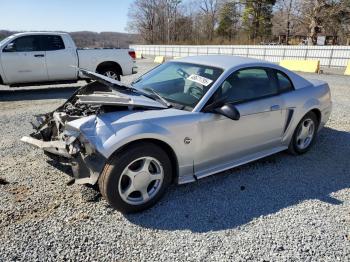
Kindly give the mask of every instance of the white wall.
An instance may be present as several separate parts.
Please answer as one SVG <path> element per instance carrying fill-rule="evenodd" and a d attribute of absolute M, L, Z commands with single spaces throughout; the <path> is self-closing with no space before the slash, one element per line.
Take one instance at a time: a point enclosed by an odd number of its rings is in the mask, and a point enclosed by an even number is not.
<path fill-rule="evenodd" d="M 260 59 L 264 59 L 273 62 L 278 62 L 283 59 L 313 59 L 320 60 L 321 66 L 328 67 L 345 67 L 350 59 L 350 46 L 286 46 L 278 45 L 274 46 L 248 45 L 169 45 L 130 45 L 130 48 L 140 52 L 145 55 L 161 55 L 170 57 L 181 56 L 215 54 L 225 54 L 243 56 L 252 57 Z"/>

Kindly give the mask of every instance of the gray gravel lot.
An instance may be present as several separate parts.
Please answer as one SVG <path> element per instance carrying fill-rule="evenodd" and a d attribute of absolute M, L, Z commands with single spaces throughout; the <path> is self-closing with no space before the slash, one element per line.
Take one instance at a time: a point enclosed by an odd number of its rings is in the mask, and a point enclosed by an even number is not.
<path fill-rule="evenodd" d="M 83 83 L 54 88 L 35 88 L 36 90 L 15 90 L 0 86 L 0 261 L 51 261 L 55 260 L 136 261 L 142 260 L 153 261 L 301 261 L 350 261 L 350 77 L 335 75 L 319 75 L 307 74 L 306 78 L 316 78 L 328 81 L 331 87 L 334 106 L 332 116 L 325 129 L 319 134 L 317 143 L 309 153 L 296 157 L 283 153 L 183 186 L 172 186 L 164 198 L 153 208 L 140 214 L 124 215 L 111 209 L 104 200 L 82 187 L 65 185 L 71 179 L 62 171 L 68 171 L 67 167 L 51 161 L 41 151 L 20 143 L 19 138 L 32 132 L 29 121 L 32 115 L 53 110 L 63 102 L 75 88 Z M 140 73 L 155 65 L 148 60 L 139 61 Z M 135 76 L 122 79 L 128 82 Z"/>

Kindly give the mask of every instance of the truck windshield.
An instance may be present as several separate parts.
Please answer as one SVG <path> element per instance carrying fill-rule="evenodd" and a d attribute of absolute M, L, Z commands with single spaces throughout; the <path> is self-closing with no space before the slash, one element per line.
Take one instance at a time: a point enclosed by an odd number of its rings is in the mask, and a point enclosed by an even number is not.
<path fill-rule="evenodd" d="M 182 105 L 193 109 L 222 73 L 222 69 L 209 66 L 179 62 L 168 62 L 157 67 L 132 83 L 134 88 L 150 93 L 158 92 L 156 93 L 161 96 L 167 101 Z"/>

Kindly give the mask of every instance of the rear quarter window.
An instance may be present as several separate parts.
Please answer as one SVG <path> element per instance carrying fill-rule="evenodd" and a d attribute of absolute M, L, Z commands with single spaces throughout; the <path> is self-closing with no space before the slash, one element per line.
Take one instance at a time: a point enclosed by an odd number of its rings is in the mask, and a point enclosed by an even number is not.
<path fill-rule="evenodd" d="M 291 81 L 290 81 L 288 77 L 280 72 L 277 72 L 277 79 L 279 87 L 280 92 L 287 92 L 293 90 L 293 85 Z"/>

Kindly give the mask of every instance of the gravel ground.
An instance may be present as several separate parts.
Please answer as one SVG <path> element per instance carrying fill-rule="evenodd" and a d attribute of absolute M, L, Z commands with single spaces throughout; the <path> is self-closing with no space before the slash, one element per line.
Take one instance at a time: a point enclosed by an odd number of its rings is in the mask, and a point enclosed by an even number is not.
<path fill-rule="evenodd" d="M 0 88 L 0 136 L 0 261 L 51 261 L 55 260 L 144 261 L 291 261 L 350 261 L 350 161 L 350 94 L 349 77 L 334 75 L 310 75 L 306 78 L 318 78 L 328 81 L 331 87 L 334 106 L 332 116 L 325 129 L 319 134 L 317 143 L 309 153 L 296 157 L 283 153 L 183 186 L 172 186 L 167 194 L 154 208 L 140 214 L 124 215 L 111 209 L 100 196 L 81 186 L 66 186 L 70 178 L 62 171 L 68 171 L 66 167 L 50 161 L 42 152 L 19 142 L 20 137 L 31 132 L 29 121 L 32 115 L 55 109 L 81 83 L 50 89 L 41 87 L 31 91 L 19 90 L 12 91 L 5 87 Z M 144 60 L 139 63 L 141 73 L 154 65 L 150 60 Z M 124 81 L 130 81 L 131 77 L 124 77 Z"/>

